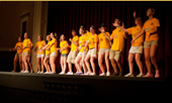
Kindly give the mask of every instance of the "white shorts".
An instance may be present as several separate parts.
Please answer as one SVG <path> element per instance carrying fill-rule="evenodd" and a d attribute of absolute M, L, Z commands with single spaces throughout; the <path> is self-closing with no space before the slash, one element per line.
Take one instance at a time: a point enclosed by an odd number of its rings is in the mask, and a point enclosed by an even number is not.
<path fill-rule="evenodd" d="M 130 51 L 129 49 L 129 53 L 136 54 L 134 53 L 138 53 L 142 54 L 143 52 L 143 46 L 131 46 Z"/>
<path fill-rule="evenodd" d="M 56 52 L 53 52 L 49 55 L 51 56 L 55 56 L 56 58 L 58 54 Z"/>
<path fill-rule="evenodd" d="M 45 55 L 45 57 L 49 58 L 51 56 L 49 55 Z"/>
<path fill-rule="evenodd" d="M 92 57 L 95 57 L 95 48 L 91 49 L 90 49 L 87 54 L 88 55 Z"/>
<path fill-rule="evenodd" d="M 37 58 L 45 57 L 44 56 L 44 54 L 37 54 Z"/>
<path fill-rule="evenodd" d="M 106 49 L 99 49 L 99 54 L 105 55 L 104 54 L 109 51 L 111 50 L 108 48 Z"/>

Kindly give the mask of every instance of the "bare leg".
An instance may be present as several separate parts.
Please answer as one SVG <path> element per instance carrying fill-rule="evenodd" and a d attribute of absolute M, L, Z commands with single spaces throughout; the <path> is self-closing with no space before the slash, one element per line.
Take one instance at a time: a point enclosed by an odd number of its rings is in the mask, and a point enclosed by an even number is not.
<path fill-rule="evenodd" d="M 56 72 L 56 68 L 55 63 L 56 57 L 54 56 L 50 56 L 50 65 L 53 73 L 54 72 L 55 73 Z"/>
<path fill-rule="evenodd" d="M 131 74 L 133 74 L 133 69 L 134 65 L 133 61 L 134 57 L 134 54 L 130 53 L 129 54 L 128 59 L 129 65 L 129 69 Z"/>
<path fill-rule="evenodd" d="M 85 61 L 86 67 L 88 68 L 88 72 L 91 72 L 91 68 L 89 63 L 90 55 L 87 55 L 84 61 Z"/>
<path fill-rule="evenodd" d="M 158 70 L 157 62 L 156 59 L 156 55 L 155 57 L 157 49 L 158 46 L 156 45 L 152 45 L 150 49 L 150 53 L 151 61 L 156 70 Z"/>
<path fill-rule="evenodd" d="M 96 70 L 94 60 L 96 59 L 93 57 L 92 56 L 90 60 L 93 71 L 94 74 L 96 74 Z"/>
<path fill-rule="evenodd" d="M 81 70 L 80 62 L 82 58 L 82 56 L 77 56 L 77 58 L 75 60 L 75 65 L 78 72 L 83 70 Z"/>
<path fill-rule="evenodd" d="M 113 67 L 115 73 L 118 73 L 117 66 L 117 65 L 114 59 L 110 59 L 112 67 Z"/>
<path fill-rule="evenodd" d="M 104 55 L 100 54 L 98 54 L 98 62 L 100 69 L 102 72 L 103 73 L 105 73 L 105 70 L 103 64 L 103 59 Z"/>
<path fill-rule="evenodd" d="M 37 61 L 38 71 L 41 71 L 40 60 L 40 58 L 37 58 Z"/>
<path fill-rule="evenodd" d="M 41 71 L 45 72 L 44 71 L 44 57 L 41 57 Z"/>
<path fill-rule="evenodd" d="M 151 69 L 150 56 L 150 48 L 144 48 L 145 61 L 148 73 L 151 74 Z"/>
<path fill-rule="evenodd" d="M 107 71 L 107 72 L 111 73 L 110 72 L 109 59 L 109 52 L 108 50 L 105 54 L 105 60 Z"/>
<path fill-rule="evenodd" d="M 27 70 L 28 72 L 28 65 L 26 59 L 28 57 L 24 56 L 22 57 L 24 66 L 24 70 Z"/>
<path fill-rule="evenodd" d="M 20 56 L 19 59 L 20 70 L 22 70 L 22 56 Z"/>
<path fill-rule="evenodd" d="M 13 63 L 14 67 L 13 73 L 14 71 L 15 73 L 17 66 L 17 61 L 19 60 L 18 56 L 15 56 L 14 59 Z"/>
<path fill-rule="evenodd" d="M 66 55 L 63 59 L 64 63 L 64 72 L 66 72 L 67 64 L 67 57 Z"/>
<path fill-rule="evenodd" d="M 32 65 L 30 60 L 30 56 L 27 56 L 27 61 L 30 67 L 30 71 L 33 71 Z"/>
<path fill-rule="evenodd" d="M 143 73 L 143 65 L 141 61 L 141 54 L 137 53 L 135 55 L 135 60 L 139 68 L 140 73 L 144 74 Z"/>

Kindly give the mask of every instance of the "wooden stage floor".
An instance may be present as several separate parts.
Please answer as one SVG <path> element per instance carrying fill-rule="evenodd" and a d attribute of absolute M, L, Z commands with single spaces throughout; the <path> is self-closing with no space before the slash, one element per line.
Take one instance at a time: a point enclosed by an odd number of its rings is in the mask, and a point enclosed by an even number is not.
<path fill-rule="evenodd" d="M 130 99 L 136 100 L 137 99 L 144 100 L 144 99 L 148 100 L 152 100 L 156 98 L 161 99 L 168 97 L 168 95 L 171 91 L 172 86 L 170 85 L 171 79 L 167 78 L 137 78 L 113 77 L 109 76 L 111 77 L 102 76 L 104 77 L 96 76 L 78 76 L 74 75 L 70 76 L 69 75 L 47 74 L 39 74 L 31 73 L 25 74 L 14 72 L 16 73 L 8 72 L 0 72 L 0 88 L 1 100 L 7 102 L 16 102 L 21 103 L 25 102 L 32 103 L 38 103 L 61 102 L 98 102 L 118 100 L 124 101 Z"/>

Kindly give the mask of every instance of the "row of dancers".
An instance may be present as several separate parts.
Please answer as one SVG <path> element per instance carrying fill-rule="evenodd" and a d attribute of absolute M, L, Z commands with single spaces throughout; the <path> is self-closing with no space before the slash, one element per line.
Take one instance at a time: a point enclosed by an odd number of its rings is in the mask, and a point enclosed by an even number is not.
<path fill-rule="evenodd" d="M 46 36 L 46 41 L 42 39 L 42 38 L 39 34 L 38 38 L 38 42 L 34 46 L 29 38 L 27 33 L 24 34 L 24 38 L 23 43 L 21 37 L 18 38 L 18 41 L 13 49 L 9 50 L 16 50 L 17 52 L 14 59 L 14 73 L 16 70 L 17 60 L 19 60 L 20 67 L 22 73 L 29 73 L 28 66 L 30 66 L 30 72 L 33 72 L 32 63 L 31 65 L 30 59 L 32 48 L 34 48 L 34 53 L 37 57 L 37 66 L 38 68 L 37 73 L 44 73 L 44 66 L 46 70 L 45 74 L 52 74 L 56 73 L 56 66 L 55 61 L 58 54 L 58 50 L 61 54 L 60 61 L 61 68 L 61 72 L 58 74 L 74 75 L 72 74 L 81 75 L 96 75 L 96 67 L 95 60 L 98 59 L 98 64 L 100 69 L 102 73 L 98 76 L 111 76 L 110 69 L 110 62 L 114 70 L 113 76 L 122 76 L 123 74 L 123 70 L 121 64 L 120 59 L 125 47 L 124 43 L 126 38 L 127 38 L 127 34 L 132 36 L 131 46 L 129 52 L 128 60 L 129 68 L 129 73 L 124 76 L 127 77 L 134 77 L 133 66 L 134 68 L 134 60 L 135 60 L 140 72 L 136 77 L 153 77 L 153 74 L 151 70 L 151 63 L 155 68 L 155 73 L 154 77 L 157 78 L 160 76 L 155 55 L 157 50 L 158 44 L 158 32 L 160 25 L 158 19 L 153 17 L 155 13 L 155 8 L 149 8 L 146 13 L 149 19 L 143 24 L 141 18 L 136 16 L 136 12 L 133 13 L 133 17 L 135 18 L 135 26 L 126 29 L 119 19 L 117 17 L 112 25 L 117 28 L 113 30 L 111 35 L 106 29 L 106 25 L 102 24 L 99 29 L 100 33 L 98 36 L 95 32 L 95 27 L 91 26 L 89 32 L 84 26 L 80 26 L 79 31 L 79 36 L 75 35 L 77 34 L 75 30 L 71 31 L 73 37 L 68 39 L 71 45 L 65 39 L 65 35 L 62 34 L 60 37 L 60 44 L 58 49 L 57 44 L 57 35 L 53 32 Z M 141 56 L 143 53 L 144 49 L 144 54 L 147 72 L 144 76 L 143 72 L 143 64 L 141 60 Z M 76 68 L 76 74 L 72 70 L 72 64 L 74 64 Z M 107 71 L 105 70 L 103 61 L 105 61 Z M 68 71 L 66 74 L 67 65 L 68 63 Z M 144 33 L 145 35 L 145 41 L 144 38 Z M 70 52 L 69 50 L 70 47 Z"/>

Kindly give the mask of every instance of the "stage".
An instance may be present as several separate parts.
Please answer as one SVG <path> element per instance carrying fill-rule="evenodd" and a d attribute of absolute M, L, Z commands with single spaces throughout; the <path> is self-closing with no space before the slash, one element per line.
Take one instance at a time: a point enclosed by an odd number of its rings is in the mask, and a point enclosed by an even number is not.
<path fill-rule="evenodd" d="M 137 100 L 139 99 L 143 101 L 144 99 L 149 100 L 154 100 L 155 98 L 162 99 L 166 98 L 169 94 L 171 89 L 170 84 L 170 80 L 172 79 L 164 78 L 134 78 L 114 77 L 84 76 L 78 76 L 74 75 L 70 76 L 69 75 L 47 74 L 41 74 L 29 73 L 27 74 L 7 72 L 0 72 L 0 86 L 1 100 L 5 101 L 6 102 L 16 102 L 20 103 L 27 102 L 31 103 L 32 102 L 38 103 L 55 102 L 99 102 L 106 101 L 104 102 L 118 100 L 125 101 L 128 99 Z"/>

